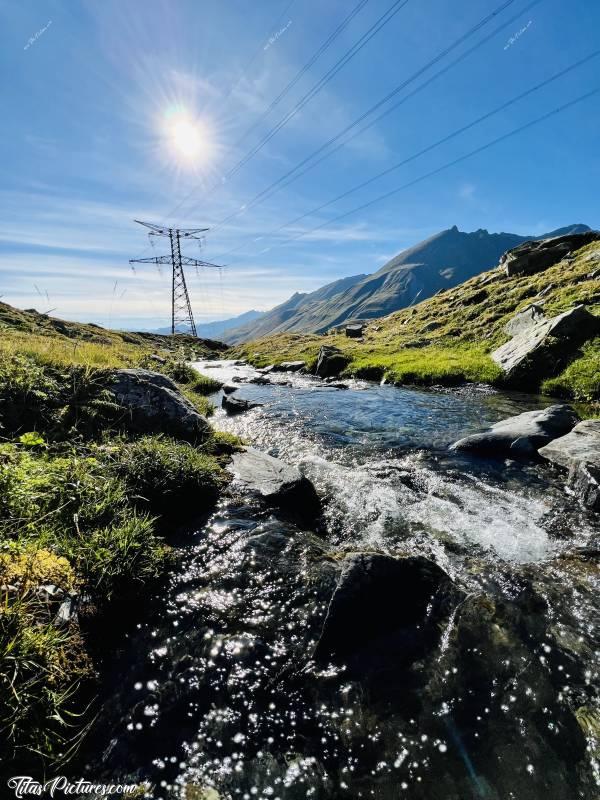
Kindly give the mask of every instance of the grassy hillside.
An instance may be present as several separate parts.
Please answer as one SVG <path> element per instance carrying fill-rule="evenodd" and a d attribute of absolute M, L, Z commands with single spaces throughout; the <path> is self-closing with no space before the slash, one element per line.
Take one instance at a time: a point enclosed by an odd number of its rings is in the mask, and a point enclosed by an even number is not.
<path fill-rule="evenodd" d="M 278 333 L 305 332 L 323 333 L 349 320 L 380 318 L 432 296 L 440 290 L 456 286 L 496 262 L 504 252 L 528 240 L 539 238 L 549 238 L 569 233 L 589 231 L 588 225 L 574 224 L 536 237 L 505 233 L 490 233 L 484 228 L 470 233 L 459 231 L 456 226 L 438 233 L 399 253 L 372 274 L 352 276 L 331 283 L 309 294 L 295 294 L 285 302 L 268 312 L 258 321 L 229 332 L 228 341 L 235 344 Z"/>
<path fill-rule="evenodd" d="M 145 583 L 160 577 L 173 557 L 168 534 L 186 518 L 210 510 L 226 480 L 223 466 L 235 444 L 226 437 L 214 433 L 194 444 L 159 435 L 141 435 L 127 428 L 127 418 L 108 389 L 111 367 L 144 366 L 168 374 L 203 414 L 212 411 L 206 395 L 220 386 L 212 379 L 198 376 L 182 359 L 220 353 L 222 344 L 186 338 L 123 333 L 62 321 L 0 305 L 0 339 L 0 763 L 28 775 L 68 758 L 93 712 L 93 704 L 86 715 L 103 659 L 97 644 L 101 641 L 111 650 L 107 633 L 117 629 Z M 79 608 L 76 617 L 67 613 L 71 603 Z M 64 610 L 67 619 L 57 621 Z"/>
<path fill-rule="evenodd" d="M 537 275 L 507 278 L 504 268 L 497 267 L 411 307 L 371 322 L 366 329 L 363 340 L 348 339 L 343 335 L 315 335 L 285 334 L 267 337 L 235 348 L 232 353 L 261 366 L 293 359 L 304 359 L 312 365 L 322 344 L 338 346 L 351 359 L 345 374 L 405 384 L 454 384 L 464 381 L 480 381 L 502 385 L 502 372 L 488 354 L 509 338 L 504 332 L 504 326 L 516 313 L 534 300 L 542 304 L 548 316 L 553 316 L 578 303 L 585 303 L 593 313 L 600 315 L 600 282 L 587 276 L 600 266 L 600 245 L 592 243 L 576 253 L 574 260 L 561 262 Z M 596 338 L 581 349 L 567 368 L 543 384 L 542 389 L 557 396 L 587 402 L 600 401 L 600 339 Z M 538 387 L 528 386 L 523 389 L 534 391 Z M 541 292 L 545 292 L 542 298 L 535 298 Z"/>

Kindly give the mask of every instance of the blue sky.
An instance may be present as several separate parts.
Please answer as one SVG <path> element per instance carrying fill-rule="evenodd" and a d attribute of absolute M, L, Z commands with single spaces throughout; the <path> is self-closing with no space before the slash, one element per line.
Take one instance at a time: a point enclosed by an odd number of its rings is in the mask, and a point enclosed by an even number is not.
<path fill-rule="evenodd" d="M 225 180 L 234 167 L 392 4 L 393 0 L 369 0 L 329 48 L 266 118 L 261 114 L 354 7 L 354 0 L 108 0 L 78 1 L 15 0 L 0 3 L 3 179 L 0 189 L 0 295 L 18 307 L 54 308 L 57 316 L 125 327 L 167 325 L 170 306 L 168 270 L 140 264 L 132 271 L 128 258 L 153 255 L 144 231 L 132 218 L 184 226 L 212 226 L 200 255 L 196 244 L 187 248 L 188 255 L 229 264 L 222 276 L 209 270 L 189 271 L 189 287 L 197 321 L 228 317 L 251 308 L 268 309 L 296 291 L 310 291 L 338 277 L 375 270 L 397 252 L 454 223 L 461 229 L 539 233 L 576 221 L 599 227 L 597 198 L 600 173 L 600 94 L 384 201 L 311 233 L 321 223 L 438 167 L 600 85 L 599 57 L 490 119 L 352 195 L 278 233 L 272 231 L 449 134 L 599 48 L 600 4 L 592 0 L 542 0 L 529 9 L 527 0 L 515 0 L 482 29 L 398 95 L 396 101 L 501 25 L 503 29 L 401 106 L 280 192 L 237 215 L 243 205 L 332 137 L 500 5 L 502 0 L 411 0 L 250 161 Z M 174 137 L 173 119 L 192 127 L 192 142 Z"/>

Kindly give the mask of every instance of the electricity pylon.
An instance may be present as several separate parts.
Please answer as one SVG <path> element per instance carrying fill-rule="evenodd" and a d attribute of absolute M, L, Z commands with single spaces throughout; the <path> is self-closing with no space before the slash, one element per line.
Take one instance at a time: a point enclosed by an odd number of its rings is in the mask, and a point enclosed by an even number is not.
<path fill-rule="evenodd" d="M 150 229 L 149 236 L 161 236 L 168 237 L 170 241 L 171 256 L 167 255 L 136 259 L 130 259 L 128 263 L 139 263 L 172 264 L 172 320 L 171 333 L 182 332 L 189 332 L 193 337 L 197 336 L 196 328 L 185 278 L 184 266 L 206 267 L 220 269 L 224 267 L 182 255 L 180 239 L 201 239 L 200 234 L 206 232 L 209 228 L 185 229 L 169 228 L 138 220 L 134 221 Z M 184 325 L 184 330 L 177 329 Z"/>

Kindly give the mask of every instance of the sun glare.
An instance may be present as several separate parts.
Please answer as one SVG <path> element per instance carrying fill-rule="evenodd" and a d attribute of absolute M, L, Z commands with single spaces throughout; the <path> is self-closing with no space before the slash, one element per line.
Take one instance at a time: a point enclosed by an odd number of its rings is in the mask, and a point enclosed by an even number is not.
<path fill-rule="evenodd" d="M 214 149 L 209 129 L 201 120 L 196 118 L 186 110 L 178 108 L 167 112 L 165 116 L 165 133 L 168 147 L 171 154 L 180 165 L 199 167 L 208 165 L 214 156 Z"/>

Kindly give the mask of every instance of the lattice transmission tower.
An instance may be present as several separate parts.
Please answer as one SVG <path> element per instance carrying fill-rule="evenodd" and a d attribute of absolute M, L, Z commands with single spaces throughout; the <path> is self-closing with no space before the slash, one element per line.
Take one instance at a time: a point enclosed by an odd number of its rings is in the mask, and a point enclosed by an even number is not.
<path fill-rule="evenodd" d="M 182 332 L 197 336 L 196 328 L 184 272 L 184 266 L 205 267 L 220 269 L 224 267 L 201 260 L 181 255 L 181 239 L 193 239 L 200 240 L 208 228 L 185 229 L 169 228 L 138 220 L 134 221 L 150 229 L 149 236 L 161 236 L 169 238 L 171 254 L 137 259 L 130 259 L 128 263 L 139 263 L 170 264 L 172 268 L 172 295 L 171 299 L 172 313 L 171 333 Z"/>

